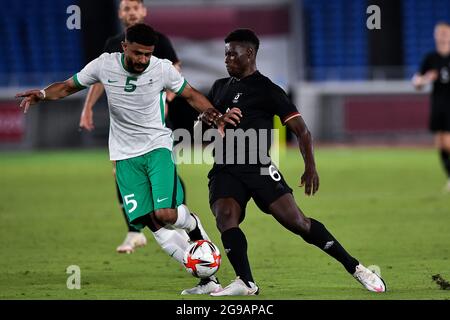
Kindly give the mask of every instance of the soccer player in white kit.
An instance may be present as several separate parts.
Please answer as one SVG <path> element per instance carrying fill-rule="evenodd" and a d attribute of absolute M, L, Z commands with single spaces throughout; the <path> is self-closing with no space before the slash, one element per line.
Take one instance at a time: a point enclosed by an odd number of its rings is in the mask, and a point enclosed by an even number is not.
<path fill-rule="evenodd" d="M 108 101 L 110 117 L 109 151 L 111 160 L 116 161 L 116 170 L 117 180 L 130 223 L 140 227 L 149 227 L 160 246 L 172 257 L 181 262 L 189 240 L 209 239 L 198 217 L 190 212 L 186 206 L 182 205 L 183 193 L 172 156 L 172 148 L 173 142 L 170 129 L 165 127 L 164 114 L 165 88 L 185 98 L 195 109 L 203 114 L 202 119 L 210 124 L 214 123 L 219 127 L 223 127 L 225 122 L 235 125 L 238 119 L 220 114 L 203 95 L 190 86 L 169 60 L 163 60 L 152 56 L 156 40 L 155 31 L 146 24 L 137 24 L 127 29 L 123 44 L 124 53 L 105 53 L 89 63 L 77 74 L 63 82 L 56 82 L 42 90 L 32 90 L 15 95 L 24 98 L 20 104 L 25 113 L 31 105 L 40 101 L 60 99 L 77 92 L 99 81 L 104 85 Z M 203 279 L 196 287 L 184 290 L 181 294 L 207 294 L 222 289 L 216 277 L 207 279 Z"/>

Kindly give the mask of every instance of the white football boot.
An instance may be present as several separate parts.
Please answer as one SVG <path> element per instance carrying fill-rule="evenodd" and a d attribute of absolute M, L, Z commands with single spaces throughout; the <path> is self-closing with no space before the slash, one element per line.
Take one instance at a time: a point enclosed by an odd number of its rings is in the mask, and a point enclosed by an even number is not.
<path fill-rule="evenodd" d="M 210 293 L 211 296 L 239 296 L 254 295 L 258 295 L 259 293 L 259 288 L 253 282 L 249 282 L 249 283 L 251 287 L 247 287 L 245 283 L 238 277 L 233 281 L 232 280 L 231 284 L 222 289 L 215 292 Z"/>
<path fill-rule="evenodd" d="M 200 218 L 195 214 L 191 212 L 192 217 L 193 216 L 197 223 L 197 227 L 196 228 L 200 229 L 199 230 L 203 240 L 209 240 L 210 242 L 210 239 L 207 234 L 201 223 Z"/>
<path fill-rule="evenodd" d="M 360 264 L 356 266 L 356 270 L 353 276 L 356 279 L 369 291 L 381 293 L 382 292 L 386 292 L 386 286 L 382 278 L 375 273 L 369 269 Z"/>
<path fill-rule="evenodd" d="M 144 246 L 147 244 L 147 240 L 144 234 L 140 232 L 128 232 L 126 237 L 124 241 L 121 245 L 117 247 L 116 251 L 119 253 L 126 253 L 128 254 L 133 253 L 135 248 Z"/>
<path fill-rule="evenodd" d="M 222 287 L 219 282 L 217 278 L 214 276 L 212 276 L 208 278 L 201 279 L 198 285 L 192 288 L 183 290 L 180 295 L 185 295 L 204 294 L 209 294 L 215 292 L 222 289 Z"/>

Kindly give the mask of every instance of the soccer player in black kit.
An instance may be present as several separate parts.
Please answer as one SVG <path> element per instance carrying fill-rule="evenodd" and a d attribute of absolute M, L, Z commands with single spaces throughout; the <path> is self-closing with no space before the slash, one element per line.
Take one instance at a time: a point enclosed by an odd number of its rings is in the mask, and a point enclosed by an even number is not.
<path fill-rule="evenodd" d="M 433 83 L 433 88 L 431 98 L 431 109 L 429 121 L 429 128 L 435 137 L 435 144 L 439 151 L 442 163 L 447 175 L 447 183 L 444 188 L 444 192 L 450 192 L 450 24 L 442 22 L 435 25 L 434 35 L 436 46 L 436 50 L 426 55 L 423 60 L 419 71 L 413 78 L 413 83 L 418 91 L 428 84 Z"/>
<path fill-rule="evenodd" d="M 147 9 L 142 0 L 120 0 L 118 15 L 125 29 L 138 23 L 142 23 L 147 15 Z M 128 228 L 128 231 L 123 243 L 118 246 L 116 250 L 119 253 L 133 253 L 134 249 L 146 245 L 147 240 L 144 234 L 139 230 L 134 227 L 128 222 L 121 195 L 116 182 L 116 192 L 119 203 Z M 89 131 L 94 130 L 93 115 L 93 108 L 95 104 L 102 95 L 104 91 L 104 86 L 100 83 L 96 83 L 90 87 L 86 99 L 80 118 L 80 127 Z M 159 32 L 156 32 L 158 40 L 153 55 L 161 59 L 169 59 L 177 69 L 180 70 L 180 62 L 174 49 L 168 37 Z M 123 52 L 122 43 L 125 39 L 125 32 L 122 32 L 108 39 L 105 44 L 104 51 L 109 53 L 118 52 Z M 168 103 L 175 98 L 175 94 L 169 91 L 166 93 Z M 169 121 L 166 120 L 166 125 L 170 127 Z M 115 173 L 115 166 L 113 170 Z"/>
<path fill-rule="evenodd" d="M 209 174 L 209 190 L 210 206 L 215 218 L 227 256 L 236 273 L 237 278 L 226 287 L 209 294 L 216 296 L 256 295 L 260 291 L 253 278 L 247 254 L 247 240 L 239 225 L 245 217 L 245 209 L 249 199 L 253 198 L 258 207 L 264 212 L 271 215 L 288 230 L 302 237 L 305 241 L 318 247 L 343 264 L 346 270 L 352 275 L 368 290 L 376 292 L 385 292 L 386 286 L 379 276 L 363 266 L 353 257 L 347 253 L 341 245 L 320 222 L 305 216 L 297 205 L 292 194 L 292 189 L 288 186 L 283 177 L 271 163 L 251 162 L 252 153 L 267 154 L 267 150 L 257 150 L 260 144 L 246 143 L 245 163 L 235 162 L 240 154 L 229 156 L 227 148 L 223 147 L 222 163 L 218 163 L 217 147 L 215 151 L 215 163 Z M 319 178 L 316 170 L 311 136 L 296 106 L 292 104 L 283 90 L 258 71 L 256 65 L 256 57 L 259 46 L 259 40 L 253 31 L 246 29 L 239 29 L 230 33 L 225 40 L 225 64 L 230 77 L 217 80 L 211 89 L 208 97 L 214 106 L 221 112 L 234 117 L 238 123 L 236 127 L 227 127 L 224 139 L 227 145 L 227 137 L 238 128 L 244 131 L 253 130 L 259 132 L 272 129 L 274 115 L 278 115 L 282 121 L 298 138 L 299 146 L 305 165 L 305 171 L 301 177 L 301 185 L 305 187 L 305 194 L 314 195 L 319 188 Z M 200 285 L 208 286 L 209 280 L 204 280 Z"/>

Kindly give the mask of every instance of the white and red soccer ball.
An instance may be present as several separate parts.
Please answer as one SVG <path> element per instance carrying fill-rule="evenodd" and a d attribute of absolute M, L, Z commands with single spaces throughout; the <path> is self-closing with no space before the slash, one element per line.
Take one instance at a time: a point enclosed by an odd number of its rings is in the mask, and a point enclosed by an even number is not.
<path fill-rule="evenodd" d="M 211 241 L 205 240 L 198 240 L 191 243 L 186 251 L 183 259 L 183 263 L 187 271 L 196 277 L 201 278 L 206 278 L 211 276 L 215 274 L 218 270 L 220 266 L 221 262 L 221 255 L 219 249 Z"/>

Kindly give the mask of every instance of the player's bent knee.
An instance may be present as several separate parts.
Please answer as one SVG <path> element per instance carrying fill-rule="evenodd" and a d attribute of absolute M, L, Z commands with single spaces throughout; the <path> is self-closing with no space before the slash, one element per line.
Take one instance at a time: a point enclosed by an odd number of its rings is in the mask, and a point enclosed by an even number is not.
<path fill-rule="evenodd" d="M 216 219 L 216 225 L 219 231 L 223 232 L 234 227 L 238 227 L 239 223 L 239 220 L 240 212 L 234 208 L 222 206 L 222 207 L 217 208 L 214 212 Z"/>
<path fill-rule="evenodd" d="M 177 213 L 176 209 L 166 208 L 162 209 L 158 209 L 154 212 L 156 219 L 160 221 L 165 224 L 173 224 L 176 222 L 177 218 Z"/>

